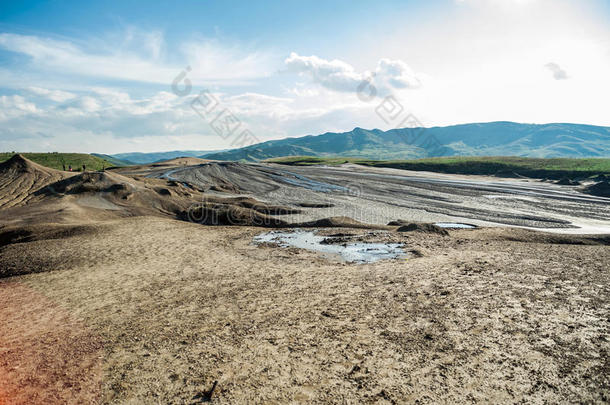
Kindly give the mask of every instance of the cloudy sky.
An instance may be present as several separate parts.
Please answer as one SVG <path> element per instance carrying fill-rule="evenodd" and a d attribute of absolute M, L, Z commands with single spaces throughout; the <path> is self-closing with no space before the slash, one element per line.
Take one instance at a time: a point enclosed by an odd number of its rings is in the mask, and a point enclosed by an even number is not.
<path fill-rule="evenodd" d="M 237 136 L 247 129 L 249 138 L 260 141 L 364 127 L 387 129 L 401 124 L 403 115 L 414 117 L 425 126 L 504 120 L 533 123 L 571 122 L 610 126 L 608 95 L 610 91 L 610 0 L 488 0 L 376 1 L 342 0 L 314 2 L 287 0 L 272 1 L 196 0 L 168 2 L 132 1 L 85 2 L 81 1 L 0 1 L 0 151 L 149 152 L 167 150 L 210 150 L 235 147 Z"/>

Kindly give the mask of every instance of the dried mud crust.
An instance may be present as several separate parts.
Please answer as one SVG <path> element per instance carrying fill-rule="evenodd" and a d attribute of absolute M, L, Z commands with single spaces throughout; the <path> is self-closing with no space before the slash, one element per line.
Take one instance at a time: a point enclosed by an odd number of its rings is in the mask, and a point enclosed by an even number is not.
<path fill-rule="evenodd" d="M 21 155 L 17 154 L 7 161 L 0 163 L 0 209 L 4 209 L 25 204 L 29 202 L 37 200 L 36 192 L 49 184 L 65 179 L 71 176 L 72 174 L 44 167 L 28 160 Z"/>
<path fill-rule="evenodd" d="M 575 229 L 582 224 L 594 223 L 598 226 L 607 228 L 607 223 L 610 219 L 610 200 L 579 192 L 580 188 L 523 180 L 503 180 L 496 178 L 480 176 L 454 176 L 416 173 L 402 170 L 370 168 L 358 166 L 334 167 L 313 166 L 301 167 L 293 166 L 289 167 L 271 164 L 251 164 L 231 162 L 212 162 L 184 168 L 172 174 L 175 178 L 201 188 L 228 183 L 240 192 L 269 203 L 305 208 L 298 218 L 289 218 L 287 222 L 307 222 L 333 216 L 347 216 L 364 223 L 384 224 L 397 218 L 402 218 L 411 222 L 437 222 L 448 221 L 447 217 L 460 218 L 460 222 L 474 223 L 478 225 L 500 224 L 536 228 Z"/>
<path fill-rule="evenodd" d="M 58 323 L 49 311 L 59 308 L 85 328 L 65 328 L 64 345 L 82 347 L 78 336 L 95 343 L 92 353 L 102 347 L 100 394 L 101 403 L 196 403 L 218 382 L 210 398 L 216 403 L 291 402 L 337 403 L 474 402 L 512 403 L 605 402 L 609 399 L 610 251 L 604 238 L 557 236 L 512 229 L 449 230 L 449 236 L 415 232 L 404 233 L 350 229 L 321 229 L 325 235 L 371 241 L 399 242 L 420 254 L 409 259 L 380 262 L 373 265 L 349 265 L 329 261 L 309 251 L 254 245 L 251 239 L 265 229 L 245 227 L 208 227 L 155 217 L 125 218 L 100 225 L 95 232 L 13 244 L 9 255 L 42 261 L 52 255 L 54 271 L 0 280 L 0 299 L 6 311 L 37 312 L 36 319 L 24 318 L 21 328 L 30 338 L 27 350 L 17 338 L 2 342 L 0 367 L 6 368 L 13 356 L 32 359 L 33 364 L 49 355 L 46 372 L 60 385 L 69 382 L 73 388 L 59 391 L 77 403 L 79 394 L 90 389 L 89 381 L 76 378 L 78 368 L 65 367 L 60 353 L 46 350 L 44 332 Z M 26 366 L 10 374 L 10 389 L 27 393 L 27 382 L 35 370 Z M 14 283 L 24 284 L 54 305 L 42 306 L 28 300 L 10 301 L 19 291 Z M 1 254 L 0 266 L 10 259 Z M 8 336 L 3 323 L 0 336 Z"/>

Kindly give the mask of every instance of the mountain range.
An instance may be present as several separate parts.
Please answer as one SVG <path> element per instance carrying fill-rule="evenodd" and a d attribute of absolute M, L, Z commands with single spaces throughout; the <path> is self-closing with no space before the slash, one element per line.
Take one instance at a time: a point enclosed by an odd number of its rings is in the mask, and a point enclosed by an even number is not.
<path fill-rule="evenodd" d="M 526 124 L 510 122 L 491 122 L 456 125 L 443 127 L 393 129 L 386 131 L 375 129 L 370 130 L 358 128 L 348 132 L 338 133 L 328 132 L 317 136 L 311 135 L 302 137 L 268 141 L 237 149 L 198 155 L 204 158 L 221 160 L 242 161 L 255 161 L 284 156 L 334 156 L 357 157 L 381 160 L 398 159 L 413 159 L 436 156 L 511 156 L 534 157 L 610 157 L 610 127 L 563 123 L 539 124 Z"/>
<path fill-rule="evenodd" d="M 122 153 L 111 155 L 98 155 L 101 157 L 108 159 L 109 156 L 119 160 L 124 164 L 148 164 L 180 157 L 198 157 L 206 154 L 223 152 L 226 150 L 218 150 L 214 151 L 206 150 L 176 150 L 176 151 L 144 153 L 140 152 Z"/>

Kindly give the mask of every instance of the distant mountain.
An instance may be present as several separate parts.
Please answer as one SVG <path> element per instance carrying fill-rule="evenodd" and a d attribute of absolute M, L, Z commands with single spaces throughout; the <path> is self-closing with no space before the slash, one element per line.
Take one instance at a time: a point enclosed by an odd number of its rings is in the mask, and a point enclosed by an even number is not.
<path fill-rule="evenodd" d="M 116 158 L 115 156 L 104 154 L 95 153 L 91 153 L 91 155 L 98 157 L 105 160 L 110 163 L 114 166 L 124 166 L 133 165 L 134 163 L 130 161 L 122 159 Z"/>
<path fill-rule="evenodd" d="M 511 122 L 492 122 L 427 128 L 406 128 L 383 131 L 377 129 L 369 130 L 359 128 L 343 133 L 327 133 L 316 136 L 308 136 L 269 141 L 238 149 L 206 154 L 201 156 L 210 159 L 255 161 L 284 156 L 341 156 L 358 157 L 382 160 L 395 159 L 411 159 L 435 156 L 512 156 L 535 157 L 610 157 L 610 127 L 562 123 L 544 124 L 523 124 Z"/>
<path fill-rule="evenodd" d="M 222 152 L 226 150 L 214 151 L 201 151 L 203 150 L 195 151 L 192 150 L 188 151 L 171 151 L 167 152 L 145 153 L 136 152 L 130 153 L 121 153 L 112 155 L 112 157 L 116 158 L 122 161 L 132 162 L 134 164 L 145 164 L 154 163 L 160 161 L 172 159 L 180 157 L 198 157 L 205 154 Z"/>

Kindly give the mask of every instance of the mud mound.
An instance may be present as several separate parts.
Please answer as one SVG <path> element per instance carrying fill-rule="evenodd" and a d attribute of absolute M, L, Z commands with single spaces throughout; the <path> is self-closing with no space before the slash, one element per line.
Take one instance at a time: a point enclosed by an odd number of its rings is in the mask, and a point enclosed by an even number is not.
<path fill-rule="evenodd" d="M 290 210 L 283 207 L 270 209 L 265 208 L 265 204 L 252 200 L 257 203 L 248 208 L 250 201 L 245 203 L 231 199 L 216 198 L 218 199 L 206 199 L 206 201 L 192 206 L 181 214 L 182 219 L 205 225 L 228 225 L 249 226 L 303 228 L 350 228 L 373 229 L 387 229 L 387 227 L 362 223 L 348 217 L 333 217 L 299 223 L 289 223 L 275 215 L 290 214 Z"/>
<path fill-rule="evenodd" d="M 330 217 L 317 220 L 300 223 L 296 224 L 292 224 L 292 226 L 297 227 L 331 227 L 350 228 L 373 229 L 385 229 L 385 227 L 381 226 L 363 223 L 353 219 L 349 217 Z"/>
<path fill-rule="evenodd" d="M 164 179 L 150 179 L 138 176 L 130 177 L 107 171 L 105 172 L 88 172 L 76 175 L 50 184 L 36 193 L 42 197 L 73 206 L 77 206 L 81 212 L 83 208 L 93 215 L 97 215 L 90 210 L 94 209 L 107 214 L 104 215 L 121 217 L 128 216 L 153 215 L 169 216 L 175 218 L 179 217 L 183 211 L 201 197 L 200 193 L 186 187 L 180 183 L 170 182 Z"/>
<path fill-rule="evenodd" d="M 20 173 L 31 171 L 37 164 L 27 159 L 21 154 L 14 155 L 8 160 L 4 162 L 0 163 L 0 172 L 4 174 L 8 171 L 12 170 L 16 171 Z"/>
<path fill-rule="evenodd" d="M 39 225 L 33 225 L 22 227 L 7 227 L 0 229 L 0 247 L 12 244 L 29 242 L 33 241 L 55 239 L 61 239 L 91 233 L 93 228 L 89 226 L 72 226 L 57 224 L 43 224 Z"/>
<path fill-rule="evenodd" d="M 304 203 L 300 203 L 296 204 L 300 207 L 307 208 L 330 208 L 335 206 L 335 204 L 331 203 L 312 203 L 302 202 Z"/>
<path fill-rule="evenodd" d="M 288 223 L 272 216 L 301 213 L 300 209 L 294 207 L 266 204 L 249 197 L 222 198 L 214 196 L 208 198 L 197 189 L 187 186 L 182 182 L 164 179 L 124 175 L 114 172 L 88 172 L 64 176 L 59 171 L 47 170 L 17 155 L 8 163 L 2 165 L 3 172 L 10 173 L 5 177 L 21 183 L 30 177 L 44 179 L 35 187 L 31 187 L 31 180 L 28 187 L 18 187 L 11 184 L 12 189 L 18 188 L 23 190 L 21 200 L 35 196 L 37 204 L 14 209 L 26 208 L 44 222 L 75 222 L 99 219 L 100 215 L 106 218 L 147 215 L 164 216 L 194 220 L 207 224 L 227 225 L 284 226 Z M 9 232 L 1 238 L 0 243 L 9 244 L 19 240 L 30 240 L 30 234 L 20 232 Z M 197 201 L 203 201 L 199 209 L 191 210 L 190 215 L 185 215 L 192 206 L 197 207 Z M 2 193 L 14 198 L 15 192 Z M 14 212 L 5 211 L 6 217 Z"/>
<path fill-rule="evenodd" d="M 438 234 L 444 236 L 448 236 L 449 234 L 446 230 L 438 226 L 433 224 L 421 223 L 409 223 L 411 224 L 401 226 L 396 230 L 399 232 L 417 232 Z"/>
<path fill-rule="evenodd" d="M 149 166 L 154 167 L 177 166 L 190 166 L 197 165 L 209 162 L 209 160 L 199 158 L 191 157 L 179 157 L 171 159 L 155 162 Z"/>
<path fill-rule="evenodd" d="M 591 235 L 582 235 L 558 234 L 548 233 L 525 229 L 512 229 L 508 233 L 506 229 L 500 228 L 495 229 L 489 228 L 487 230 L 490 234 L 491 238 L 495 240 L 526 243 L 537 244 L 562 245 L 586 245 L 593 246 L 597 245 L 610 246 L 610 235 L 605 234 Z M 484 234 L 479 240 L 488 240 Z M 479 236 L 472 236 L 478 239 Z"/>
<path fill-rule="evenodd" d="M 160 195 L 165 196 L 172 196 L 173 194 L 171 190 L 167 188 L 163 187 L 157 187 L 153 189 Z"/>
<path fill-rule="evenodd" d="M 189 183 L 208 190 L 224 193 L 239 194 L 254 194 L 261 197 L 265 194 L 279 189 L 282 185 L 278 181 L 278 176 L 268 169 L 257 165 L 249 165 L 236 162 L 211 162 L 189 168 L 188 169 L 169 173 L 173 179 Z"/>
<path fill-rule="evenodd" d="M 75 265 L 77 263 L 65 255 L 52 254 L 47 248 L 48 244 L 58 241 L 74 240 L 74 246 L 78 246 L 78 240 L 85 236 L 97 234 L 100 230 L 97 225 L 74 225 L 52 224 L 33 224 L 35 225 L 3 227 L 0 232 L 0 278 L 52 271 L 61 268 L 67 264 Z"/>
<path fill-rule="evenodd" d="M 239 194 L 241 192 L 240 188 L 233 184 L 223 179 L 219 178 L 214 178 L 216 183 L 216 184 L 211 185 L 210 190 L 218 192 L 227 193 Z"/>
<path fill-rule="evenodd" d="M 124 176 L 115 173 L 101 172 L 86 172 L 62 180 L 54 183 L 45 188 L 41 193 L 52 194 L 62 193 L 63 194 L 77 194 L 93 192 L 127 192 L 136 188 L 135 182 Z"/>
<path fill-rule="evenodd" d="M 205 225 L 227 225 L 250 226 L 277 227 L 284 227 L 288 225 L 286 221 L 260 212 L 250 208 L 247 208 L 225 200 L 216 202 L 206 201 L 192 206 L 187 210 L 182 213 L 182 218 L 189 221 L 199 223 Z"/>
<path fill-rule="evenodd" d="M 396 221 L 392 221 L 387 224 L 389 226 L 401 226 L 410 224 L 410 222 L 409 221 L 401 220 L 394 220 Z"/>
<path fill-rule="evenodd" d="M 270 205 L 263 203 L 257 200 L 250 197 L 234 197 L 236 198 L 217 199 L 217 201 L 221 201 L 230 204 L 245 208 L 248 208 L 264 214 L 271 215 L 282 215 L 297 214 L 301 212 L 301 210 L 289 207 L 284 206 Z M 207 200 L 212 200 L 213 202 L 214 198 L 207 198 Z"/>
<path fill-rule="evenodd" d="M 0 209 L 24 205 L 36 197 L 35 192 L 49 184 L 65 178 L 71 176 L 70 174 L 42 166 L 31 161 L 19 154 L 16 154 L 7 161 L 0 164 Z"/>
<path fill-rule="evenodd" d="M 584 192 L 593 195 L 602 197 L 606 197 L 610 198 L 610 181 L 606 180 L 589 186 L 584 189 Z"/>
<path fill-rule="evenodd" d="M 577 181 L 565 177 L 555 182 L 554 184 L 561 185 L 567 185 L 572 186 L 579 185 L 581 184 Z"/>

